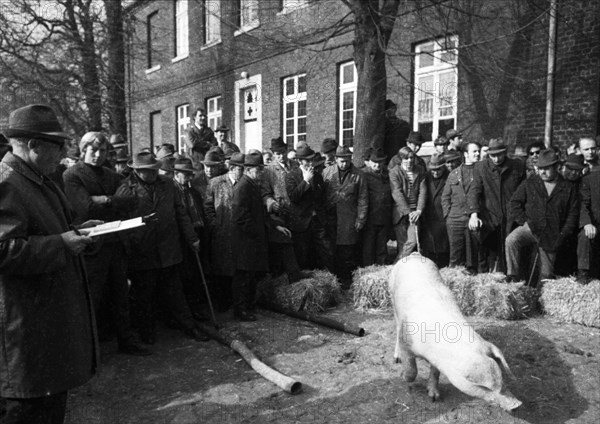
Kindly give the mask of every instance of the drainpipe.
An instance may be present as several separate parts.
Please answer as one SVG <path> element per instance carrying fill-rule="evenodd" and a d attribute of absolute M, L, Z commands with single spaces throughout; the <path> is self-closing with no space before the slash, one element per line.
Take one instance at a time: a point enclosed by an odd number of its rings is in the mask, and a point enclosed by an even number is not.
<path fill-rule="evenodd" d="M 544 138 L 544 143 L 547 148 L 551 147 L 552 135 L 553 114 L 554 102 L 554 82 L 555 72 L 556 50 L 556 31 L 557 9 L 557 0 L 551 0 L 550 9 L 549 32 L 548 57 L 547 84 L 546 107 L 545 121 Z"/>

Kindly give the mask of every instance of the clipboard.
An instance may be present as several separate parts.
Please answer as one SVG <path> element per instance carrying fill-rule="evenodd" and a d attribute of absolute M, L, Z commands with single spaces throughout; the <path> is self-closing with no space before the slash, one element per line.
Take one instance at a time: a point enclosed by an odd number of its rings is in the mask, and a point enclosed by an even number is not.
<path fill-rule="evenodd" d="M 83 235 L 93 237 L 123 231 L 140 227 L 145 225 L 145 222 L 143 221 L 143 217 L 138 217 L 132 219 L 121 221 L 114 221 L 106 223 L 94 227 L 88 228 L 84 228 L 78 230 Z"/>

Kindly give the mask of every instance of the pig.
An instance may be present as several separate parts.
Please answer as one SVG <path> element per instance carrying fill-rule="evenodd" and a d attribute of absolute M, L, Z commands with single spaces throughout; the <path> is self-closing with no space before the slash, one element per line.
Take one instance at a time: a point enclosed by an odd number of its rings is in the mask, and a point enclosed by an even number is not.
<path fill-rule="evenodd" d="M 399 260 L 394 266 L 389 279 L 389 286 L 397 330 L 394 357 L 395 363 L 402 363 L 402 379 L 407 382 L 413 382 L 417 377 L 416 356 L 424 359 L 431 365 L 427 386 L 428 394 L 432 401 L 440 400 L 439 383 L 440 372 L 444 373 L 453 385 L 466 394 L 483 399 L 509 411 L 521 406 L 521 402 L 508 391 L 501 393 L 503 382 L 500 364 L 510 377 L 514 378 L 502 353 L 495 345 L 483 339 L 466 321 L 451 292 L 444 283 L 434 262 L 416 253 Z"/>

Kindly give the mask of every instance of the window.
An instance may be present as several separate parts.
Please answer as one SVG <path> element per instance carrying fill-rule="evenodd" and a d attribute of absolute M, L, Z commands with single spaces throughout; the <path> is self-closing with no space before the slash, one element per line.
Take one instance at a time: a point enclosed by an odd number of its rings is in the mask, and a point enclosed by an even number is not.
<path fill-rule="evenodd" d="M 158 57 L 157 50 L 156 52 L 158 38 L 157 27 L 158 13 L 157 11 L 147 16 L 147 68 L 152 69 L 159 66 Z"/>
<path fill-rule="evenodd" d="M 206 99 L 207 120 L 207 124 L 210 128 L 214 130 L 220 126 L 222 122 L 222 96 L 217 96 Z"/>
<path fill-rule="evenodd" d="M 221 39 L 221 13 L 220 9 L 221 5 L 220 0 L 204 0 L 204 44 L 211 44 L 218 43 Z"/>
<path fill-rule="evenodd" d="M 420 44 L 415 47 L 416 58 L 415 69 L 415 83 L 413 119 L 415 127 L 423 136 L 427 140 L 434 140 L 439 134 L 443 135 L 449 129 L 456 128 L 457 104 L 457 53 L 458 37 L 451 36 Z"/>
<path fill-rule="evenodd" d="M 294 10 L 299 9 L 307 5 L 309 0 L 279 0 L 279 8 L 281 13 L 286 13 Z"/>
<path fill-rule="evenodd" d="M 153 152 L 154 148 L 160 146 L 162 143 L 162 122 L 161 111 L 154 111 L 156 112 L 151 112 L 150 117 L 150 147 Z"/>
<path fill-rule="evenodd" d="M 283 130 L 284 138 L 287 144 L 296 147 L 299 142 L 306 141 L 307 123 L 307 104 L 306 81 L 306 74 L 303 74 L 283 79 L 283 91 L 282 95 L 283 103 Z"/>
<path fill-rule="evenodd" d="M 258 0 L 237 0 L 237 24 L 242 31 L 254 28 L 259 25 L 259 5 Z"/>
<path fill-rule="evenodd" d="M 185 140 L 185 132 L 190 122 L 189 112 L 190 104 L 186 104 L 177 107 L 176 111 L 177 115 L 177 136 L 178 150 L 181 154 L 186 150 Z"/>
<path fill-rule="evenodd" d="M 353 61 L 339 65 L 339 72 L 339 139 L 342 145 L 351 147 L 353 144 L 356 115 L 357 83 L 357 72 Z"/>
<path fill-rule="evenodd" d="M 175 0 L 175 58 L 180 58 L 187 57 L 189 53 L 189 37 L 188 14 L 188 0 Z"/>

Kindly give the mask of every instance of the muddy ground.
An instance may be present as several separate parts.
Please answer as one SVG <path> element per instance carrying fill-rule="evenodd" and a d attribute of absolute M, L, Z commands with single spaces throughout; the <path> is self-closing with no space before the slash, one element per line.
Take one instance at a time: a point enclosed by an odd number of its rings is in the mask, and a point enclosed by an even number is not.
<path fill-rule="evenodd" d="M 400 380 L 400 365 L 392 364 L 394 323 L 392 313 L 360 313 L 353 310 L 348 302 L 328 311 L 325 315 L 357 324 L 365 328 L 367 335 L 361 338 L 274 313 L 260 310 L 256 323 L 239 323 L 231 320 L 230 313 L 219 317 L 228 333 L 235 334 L 266 363 L 301 382 L 304 390 L 292 396 L 258 375 L 236 353 L 214 341 L 199 343 L 183 338 L 178 331 L 161 328 L 153 356 L 140 358 L 116 354 L 116 343 L 102 343 L 102 369 L 100 375 L 85 386 L 72 392 L 69 399 L 67 422 L 72 424 L 171 423 L 418 423 L 531 423 L 548 424 L 571 423 L 600 423 L 600 329 L 560 323 L 541 317 L 524 321 L 470 320 L 484 337 L 493 342 L 502 350 L 516 377 L 507 386 L 524 404 L 513 414 L 459 392 L 442 375 L 441 384 L 442 402 L 432 403 L 427 396 L 425 386 L 429 366 L 419 361 L 419 376 L 414 384 L 407 385 Z"/>

